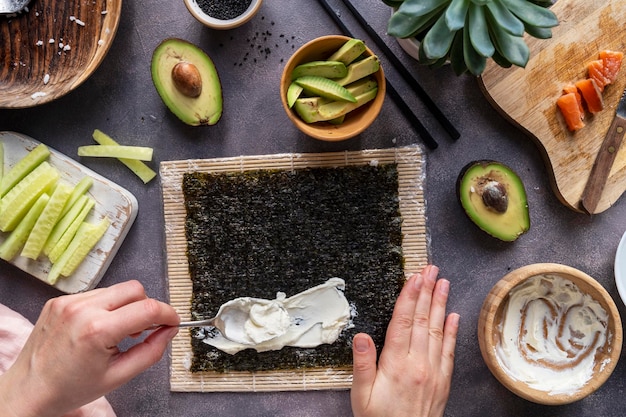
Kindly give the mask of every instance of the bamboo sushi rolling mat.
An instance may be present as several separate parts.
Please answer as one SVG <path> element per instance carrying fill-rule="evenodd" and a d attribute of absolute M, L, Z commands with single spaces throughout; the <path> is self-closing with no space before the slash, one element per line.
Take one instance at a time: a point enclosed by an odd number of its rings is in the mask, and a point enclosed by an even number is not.
<path fill-rule="evenodd" d="M 398 170 L 398 188 L 402 221 L 403 242 L 402 246 L 407 274 L 421 269 L 427 262 L 427 241 L 425 221 L 425 203 L 423 195 L 423 163 L 421 150 L 414 146 L 390 149 L 298 154 L 283 154 L 195 160 L 167 161 L 160 164 L 163 200 L 167 255 L 167 272 L 170 303 L 177 311 L 182 320 L 189 320 L 191 315 L 192 284 L 188 268 L 185 226 L 186 213 L 182 191 L 182 178 L 186 172 L 209 172 L 214 173 L 239 172 L 262 169 L 287 170 L 307 168 L 375 164 L 396 163 Z M 233 372 L 221 373 L 208 371 L 192 373 L 188 370 L 192 359 L 192 354 L 189 329 L 182 329 L 172 342 L 170 383 L 171 391 L 188 392 L 237 392 L 294 391 L 336 389 L 349 389 L 352 381 L 352 368 L 316 368 L 254 372 Z"/>

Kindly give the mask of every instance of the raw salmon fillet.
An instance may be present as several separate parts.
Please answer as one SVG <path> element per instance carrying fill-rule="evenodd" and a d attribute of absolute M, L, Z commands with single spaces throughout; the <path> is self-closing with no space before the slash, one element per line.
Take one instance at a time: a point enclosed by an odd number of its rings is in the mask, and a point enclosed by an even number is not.
<path fill-rule="evenodd" d="M 578 100 L 574 92 L 572 92 L 561 95 L 557 100 L 557 105 L 561 112 L 570 131 L 575 131 L 584 127 L 585 125 L 583 121 L 584 116 L 584 112 L 581 112 Z"/>
<path fill-rule="evenodd" d="M 590 78 L 585 79 L 577 81 L 575 84 L 580 92 L 584 102 L 587 109 L 590 113 L 597 113 L 603 110 L 604 106 L 602 94 L 595 80 Z"/>

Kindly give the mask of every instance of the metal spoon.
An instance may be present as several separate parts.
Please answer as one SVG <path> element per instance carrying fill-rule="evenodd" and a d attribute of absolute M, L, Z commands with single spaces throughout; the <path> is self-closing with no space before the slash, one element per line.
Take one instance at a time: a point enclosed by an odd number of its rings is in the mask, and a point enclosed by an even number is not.
<path fill-rule="evenodd" d="M 223 337 L 234 342 L 246 345 L 253 345 L 256 343 L 245 333 L 245 322 L 249 319 L 251 306 L 256 303 L 265 303 L 269 302 L 268 300 L 258 299 L 247 297 L 242 297 L 230 301 L 222 305 L 215 317 L 208 319 L 194 321 L 180 322 L 178 327 L 206 327 L 210 326 L 214 327 L 221 333 Z M 152 326 L 155 328 L 161 326 Z"/>
<path fill-rule="evenodd" d="M 0 0 L 0 14 L 11 14 L 19 12 L 25 8 L 31 0 Z"/>

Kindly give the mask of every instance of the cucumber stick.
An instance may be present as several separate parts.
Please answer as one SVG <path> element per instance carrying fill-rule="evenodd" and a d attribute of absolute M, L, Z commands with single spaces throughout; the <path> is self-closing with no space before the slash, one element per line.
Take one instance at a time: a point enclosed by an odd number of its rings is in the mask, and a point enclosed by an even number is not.
<path fill-rule="evenodd" d="M 69 210 L 73 207 L 80 197 L 87 193 L 93 184 L 93 180 L 90 176 L 85 176 L 77 183 L 72 192 L 61 214 L 60 219 L 67 214 Z"/>
<path fill-rule="evenodd" d="M 49 200 L 49 196 L 46 194 L 42 194 L 13 231 L 8 236 L 0 246 L 0 258 L 6 261 L 9 261 L 15 257 L 26 241 L 37 220 L 47 204 Z"/>
<path fill-rule="evenodd" d="M 0 197 L 4 196 L 12 188 L 32 171 L 48 158 L 50 152 L 46 145 L 42 144 L 39 144 L 25 156 L 16 163 L 6 174 L 2 176 L 2 180 L 0 182 Z"/>
<path fill-rule="evenodd" d="M 125 158 L 119 158 L 117 159 L 125 165 L 146 184 L 153 179 L 158 174 L 157 173 L 141 161 Z M 99 145 L 108 145 L 119 146 L 119 144 L 112 138 L 96 128 L 93 133 L 93 138 Z"/>
<path fill-rule="evenodd" d="M 60 276 L 70 276 L 78 266 L 85 258 L 98 241 L 102 238 L 110 224 L 110 220 L 105 216 L 98 224 L 92 224 L 84 221 L 79 228 L 67 249 L 63 253 L 56 263 L 53 264 L 48 275 L 48 282 L 52 284 L 56 283 Z"/>
<path fill-rule="evenodd" d="M 95 200 L 88 198 L 85 204 L 60 237 L 48 254 L 49 259 L 53 263 L 57 262 L 67 248 L 77 232 L 79 228 L 91 210 L 95 205 Z"/>
<path fill-rule="evenodd" d="M 107 157 L 131 159 L 145 161 L 151 161 L 153 156 L 153 149 L 148 147 L 115 145 L 89 145 L 78 147 L 78 156 L 103 157 Z"/>
<path fill-rule="evenodd" d="M 32 259 L 37 259 L 42 251 L 45 244 L 53 228 L 59 219 L 62 212 L 72 192 L 73 187 L 65 183 L 59 183 L 56 187 L 50 198 L 48 203 L 39 217 L 28 238 L 20 255 Z"/>
<path fill-rule="evenodd" d="M 90 198 L 85 195 L 81 195 L 71 206 L 68 212 L 64 214 L 54 227 L 47 240 L 44 246 L 43 251 L 46 256 L 48 256 L 59 240 L 77 217 Z M 66 206 L 70 204 L 69 200 Z"/>
<path fill-rule="evenodd" d="M 60 176 L 59 171 L 53 167 L 45 160 L 18 183 L 4 196 L 0 202 L 0 230 L 4 232 L 13 230 L 35 202 L 43 193 L 55 186 Z"/>

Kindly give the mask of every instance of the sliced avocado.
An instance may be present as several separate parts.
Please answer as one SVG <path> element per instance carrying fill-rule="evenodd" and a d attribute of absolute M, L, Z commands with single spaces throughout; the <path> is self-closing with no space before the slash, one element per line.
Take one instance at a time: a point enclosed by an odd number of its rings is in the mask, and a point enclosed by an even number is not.
<path fill-rule="evenodd" d="M 488 160 L 472 161 L 462 169 L 457 180 L 457 196 L 467 216 L 481 229 L 492 236 L 503 241 L 514 241 L 531 227 L 526 193 L 523 183 L 518 175 L 509 167 L 499 162 Z"/>
<path fill-rule="evenodd" d="M 380 67 L 380 61 L 376 55 L 372 55 L 364 59 L 351 64 L 347 67 L 348 73 L 345 77 L 338 79 L 334 80 L 340 85 L 344 86 L 365 77 L 378 71 Z"/>
<path fill-rule="evenodd" d="M 287 96 L 288 108 L 292 108 L 295 102 L 303 91 L 303 89 L 301 86 L 294 82 L 293 82 L 288 86 Z"/>
<path fill-rule="evenodd" d="M 348 90 L 331 79 L 315 76 L 303 76 L 295 80 L 295 82 L 302 87 L 309 93 L 335 100 L 339 100 L 351 102 L 356 102 L 355 98 Z"/>
<path fill-rule="evenodd" d="M 335 61 L 339 61 L 347 65 L 351 63 L 365 52 L 366 48 L 363 41 L 358 39 L 352 38 L 345 42 L 344 45 L 329 57 L 328 60 Z"/>
<path fill-rule="evenodd" d="M 291 79 L 294 80 L 300 77 L 309 75 L 330 78 L 341 78 L 346 76 L 348 72 L 346 65 L 344 63 L 337 61 L 312 61 L 296 66 L 291 74 Z"/>
<path fill-rule="evenodd" d="M 221 85 L 217 71 L 212 61 L 204 51 L 187 41 L 175 38 L 170 38 L 163 41 L 155 50 L 152 57 L 151 68 L 152 79 L 158 93 L 165 104 L 180 120 L 189 125 L 195 126 L 204 125 L 213 125 L 219 121 L 222 113 L 222 92 Z"/>

